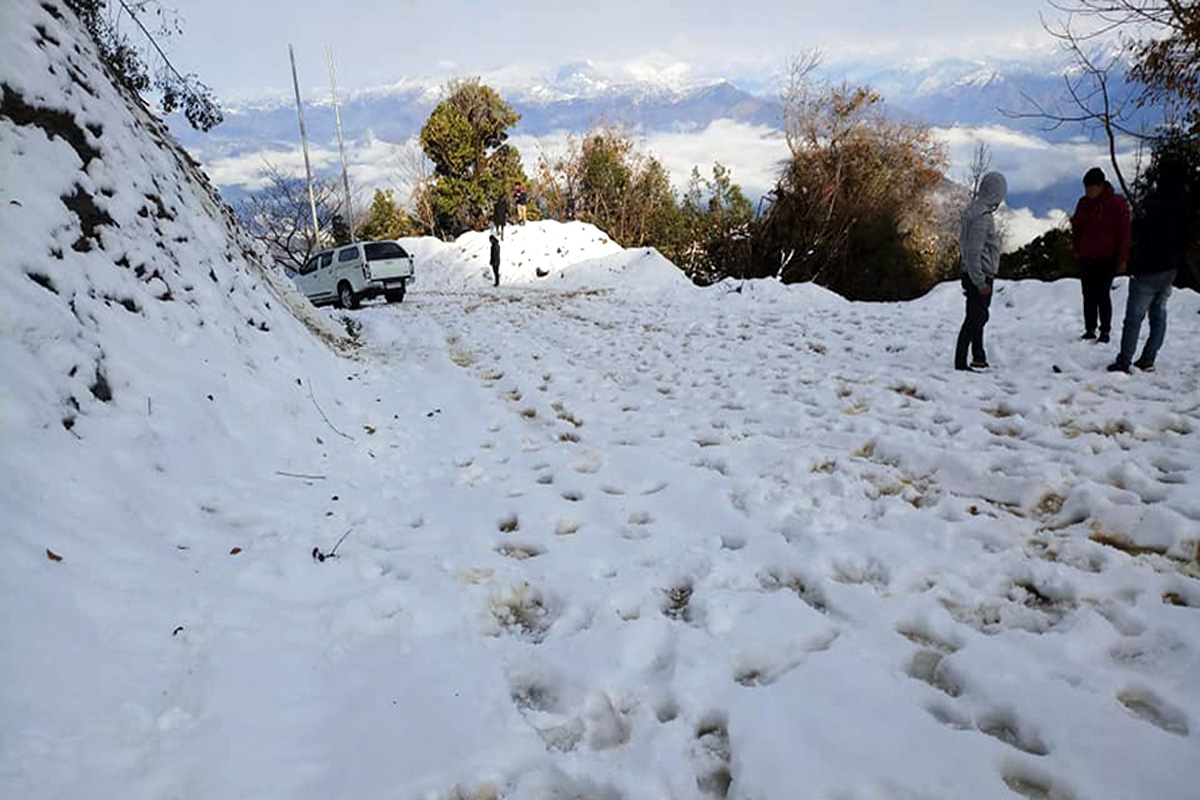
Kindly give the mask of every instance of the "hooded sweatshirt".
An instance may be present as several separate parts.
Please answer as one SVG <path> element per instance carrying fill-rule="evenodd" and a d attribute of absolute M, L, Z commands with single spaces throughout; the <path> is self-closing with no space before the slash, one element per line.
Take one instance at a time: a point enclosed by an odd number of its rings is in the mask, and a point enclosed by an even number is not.
<path fill-rule="evenodd" d="M 1131 267 L 1134 274 L 1150 274 L 1185 268 L 1192 237 L 1193 208 L 1185 192 L 1182 175 L 1176 172 L 1164 170 L 1159 179 L 1156 189 L 1145 202 L 1138 228 L 1138 244 Z"/>
<path fill-rule="evenodd" d="M 960 234 L 961 268 L 964 275 L 977 287 L 981 289 L 997 275 L 1000 261 L 1001 243 L 994 221 L 994 213 L 1006 197 L 1007 183 L 1003 175 L 997 172 L 990 172 L 982 178 L 978 194 L 962 214 Z"/>
<path fill-rule="evenodd" d="M 1090 261 L 1110 261 L 1118 265 L 1128 264 L 1131 241 L 1130 208 L 1124 197 L 1117 194 L 1111 184 L 1106 181 L 1100 196 L 1095 199 L 1082 196 L 1071 219 L 1073 245 L 1078 258 Z"/>

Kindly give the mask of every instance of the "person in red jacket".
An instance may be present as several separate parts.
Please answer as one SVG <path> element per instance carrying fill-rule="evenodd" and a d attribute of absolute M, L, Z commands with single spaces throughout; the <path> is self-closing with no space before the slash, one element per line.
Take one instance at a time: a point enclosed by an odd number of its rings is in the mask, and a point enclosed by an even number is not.
<path fill-rule="evenodd" d="M 1084 339 L 1095 339 L 1099 323 L 1099 342 L 1110 342 L 1112 310 L 1111 296 L 1113 276 L 1126 272 L 1131 244 L 1131 222 L 1129 205 L 1123 196 L 1117 195 L 1100 168 L 1091 168 L 1084 177 L 1085 195 L 1079 200 L 1071 222 L 1074 252 L 1080 264 L 1085 326 Z"/>

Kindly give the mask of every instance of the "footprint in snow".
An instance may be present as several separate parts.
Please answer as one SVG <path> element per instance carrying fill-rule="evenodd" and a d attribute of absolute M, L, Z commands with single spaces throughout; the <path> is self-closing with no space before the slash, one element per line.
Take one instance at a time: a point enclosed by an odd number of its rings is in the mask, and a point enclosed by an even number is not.
<path fill-rule="evenodd" d="M 734 778 L 732 771 L 733 757 L 727 725 L 724 715 L 718 714 L 711 714 L 698 725 L 696 733 L 696 745 L 694 752 L 697 768 L 696 785 L 705 796 L 723 799 L 728 797 Z"/>
<path fill-rule="evenodd" d="M 960 712 L 952 706 L 940 703 L 936 703 L 926 707 L 926 711 L 940 723 L 952 729 L 961 731 L 973 729 L 971 721 L 966 715 Z"/>
<path fill-rule="evenodd" d="M 599 472 L 602 466 L 601 459 L 591 456 L 585 459 L 575 462 L 570 465 L 573 470 L 580 474 L 590 475 Z"/>
<path fill-rule="evenodd" d="M 1121 704 L 1139 718 L 1167 732 L 1184 737 L 1190 735 L 1186 714 L 1179 709 L 1165 702 L 1152 692 L 1141 689 L 1130 689 L 1120 693 L 1117 698 Z"/>
<path fill-rule="evenodd" d="M 962 695 L 962 683 L 947 663 L 944 654 L 935 650 L 921 650 L 915 653 L 906 669 L 906 673 L 910 677 L 923 682 L 952 698 L 956 698 Z"/>
<path fill-rule="evenodd" d="M 567 519 L 562 519 L 557 522 L 554 532 L 556 536 L 570 536 L 579 532 L 581 526 L 580 523 Z"/>
<path fill-rule="evenodd" d="M 947 655 L 957 652 L 961 648 L 958 644 L 947 640 L 932 633 L 928 627 L 917 623 L 897 627 L 897 632 L 912 642 L 925 648 L 932 649 Z"/>
<path fill-rule="evenodd" d="M 749 688 L 769 686 L 804 663 L 809 654 L 827 651 L 840 635 L 837 631 L 830 630 L 797 647 L 800 652 L 793 652 L 789 658 L 743 658 L 740 665 L 735 671 L 734 680 L 741 685 Z"/>
<path fill-rule="evenodd" d="M 1037 756 L 1048 756 L 1050 751 L 1037 732 L 1022 723 L 1012 711 L 1003 710 L 988 713 L 977 718 L 977 727 L 979 731 L 1023 752 Z"/>
<path fill-rule="evenodd" d="M 529 543 L 523 544 L 514 544 L 507 543 L 499 545 L 495 549 L 496 553 L 510 559 L 521 561 L 536 557 L 540 555 L 544 552 L 540 547 Z"/>
<path fill-rule="evenodd" d="M 1007 787 L 1015 793 L 1029 800 L 1076 800 L 1076 795 L 1059 782 L 1026 764 L 1014 762 L 1006 766 L 1002 779 Z"/>
<path fill-rule="evenodd" d="M 743 549 L 746 544 L 746 537 L 735 534 L 727 534 L 720 536 L 721 548 L 730 551 L 737 551 Z"/>
<path fill-rule="evenodd" d="M 649 527 L 642 525 L 636 525 L 632 526 L 622 526 L 619 532 L 621 537 L 628 541 L 641 541 L 649 538 L 652 534 Z"/>

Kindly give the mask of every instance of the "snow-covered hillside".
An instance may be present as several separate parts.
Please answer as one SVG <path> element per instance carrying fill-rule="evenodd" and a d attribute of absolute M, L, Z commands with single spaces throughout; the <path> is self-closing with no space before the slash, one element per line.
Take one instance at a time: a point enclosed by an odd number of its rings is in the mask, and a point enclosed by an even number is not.
<path fill-rule="evenodd" d="M 587 225 L 509 228 L 501 288 L 488 284 L 484 233 L 447 245 L 413 241 L 421 278 L 403 304 L 314 312 L 257 258 L 202 179 L 152 119 L 111 87 L 59 2 L 0 5 L 0 200 L 0 473 L 6 552 L 0 568 L 0 798 L 561 799 L 1191 798 L 1200 776 L 1195 756 L 1200 728 L 1200 491 L 1200 297 L 1175 294 L 1169 340 L 1155 375 L 1107 375 L 1111 350 L 1078 342 L 1077 285 L 1002 285 L 993 308 L 990 374 L 955 374 L 948 358 L 963 302 L 951 285 L 911 304 L 852 304 L 819 289 L 764 282 L 696 289 L 653 251 L 623 251 Z M 340 353 L 333 330 L 357 340 Z"/>

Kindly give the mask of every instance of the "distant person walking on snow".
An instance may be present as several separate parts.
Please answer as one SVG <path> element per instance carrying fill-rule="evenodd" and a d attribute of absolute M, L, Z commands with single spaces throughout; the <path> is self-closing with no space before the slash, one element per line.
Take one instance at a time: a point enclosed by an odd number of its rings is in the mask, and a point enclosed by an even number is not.
<path fill-rule="evenodd" d="M 507 198 L 503 192 L 497 199 L 494 207 L 493 216 L 493 233 L 503 240 L 504 236 L 504 229 L 507 223 L 509 208 Z"/>
<path fill-rule="evenodd" d="M 500 242 L 494 234 L 489 237 L 490 243 L 490 262 L 495 281 L 494 285 L 498 288 L 500 281 L 500 261 L 501 257 L 500 250 Z"/>
<path fill-rule="evenodd" d="M 528 212 L 527 208 L 528 200 L 527 191 L 523 185 L 518 185 L 516 189 L 516 203 L 518 214 L 518 224 L 523 225 L 528 221 Z"/>
<path fill-rule="evenodd" d="M 955 370 L 971 371 L 988 368 L 983 339 L 984 328 L 989 318 L 989 310 L 995 278 L 998 272 L 1001 248 L 1001 238 L 995 224 L 994 214 L 1006 197 L 1007 185 L 1005 177 L 997 172 L 990 172 L 982 178 L 978 194 L 964 212 L 961 219 L 960 242 L 962 284 L 966 298 L 966 315 L 958 337 L 955 358 Z M 968 365 L 968 350 L 973 358 Z"/>
<path fill-rule="evenodd" d="M 1103 343 L 1110 341 L 1112 309 L 1111 294 L 1113 277 L 1126 271 L 1131 242 L 1129 206 L 1124 197 L 1117 195 L 1100 168 L 1091 168 L 1084 177 L 1085 195 L 1079 200 L 1071 222 L 1074 251 L 1080 266 L 1084 310 L 1085 332 L 1082 338 L 1087 340 L 1096 339 L 1097 322 L 1099 326 L 1099 341 Z"/>
<path fill-rule="evenodd" d="M 1185 266 L 1191 235 L 1192 206 L 1185 192 L 1185 167 L 1176 161 L 1164 161 L 1160 166 L 1155 186 L 1146 201 L 1138 228 L 1138 247 L 1133 264 L 1119 354 L 1115 362 L 1107 368 L 1111 372 L 1130 372 L 1131 364 L 1144 371 L 1153 371 L 1157 355 L 1164 341 L 1167 325 L 1167 304 L 1178 270 Z M 1137 362 L 1132 361 L 1137 347 L 1143 320 L 1149 312 L 1149 337 Z"/>

